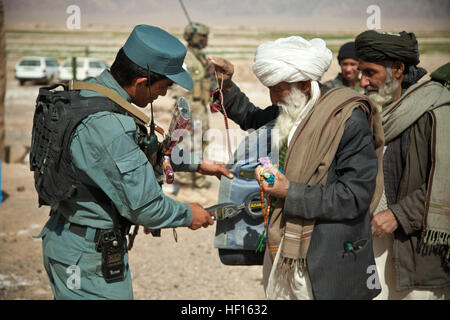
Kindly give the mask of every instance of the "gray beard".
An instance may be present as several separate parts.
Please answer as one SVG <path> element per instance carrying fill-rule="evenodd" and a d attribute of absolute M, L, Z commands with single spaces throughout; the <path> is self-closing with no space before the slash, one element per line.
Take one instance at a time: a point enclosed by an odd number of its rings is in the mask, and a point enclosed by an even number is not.
<path fill-rule="evenodd" d="M 382 112 L 382 109 L 388 105 L 393 102 L 395 94 L 400 84 L 398 80 L 394 79 L 392 75 L 392 70 L 390 67 L 386 67 L 387 75 L 386 79 L 382 87 L 378 88 L 378 92 L 376 94 L 372 94 L 368 95 L 367 92 L 367 87 L 366 89 L 366 93 L 371 101 L 375 106 L 379 112 Z"/>
<path fill-rule="evenodd" d="M 286 143 L 291 129 L 298 117 L 303 108 L 307 105 L 308 102 L 306 97 L 296 86 L 291 86 L 291 90 L 289 95 L 281 102 L 278 103 L 279 109 L 279 114 L 276 120 L 274 129 L 277 129 L 279 140 L 279 147 L 283 146 L 285 142 Z"/>

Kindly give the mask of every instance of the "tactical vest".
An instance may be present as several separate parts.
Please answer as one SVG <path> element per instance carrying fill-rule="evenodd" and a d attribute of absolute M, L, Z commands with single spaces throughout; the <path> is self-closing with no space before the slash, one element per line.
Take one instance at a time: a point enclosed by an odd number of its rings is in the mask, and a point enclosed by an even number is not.
<path fill-rule="evenodd" d="M 75 128 L 88 116 L 97 112 L 106 111 L 124 114 L 123 109 L 116 103 L 105 97 L 82 97 L 79 91 L 70 91 L 65 85 L 58 84 L 48 87 L 40 88 L 37 99 L 33 122 L 32 137 L 30 157 L 30 170 L 34 172 L 35 185 L 39 198 L 39 206 L 48 205 L 55 211 L 61 201 L 75 197 L 79 198 L 87 194 L 93 194 L 92 188 L 88 188 L 79 181 L 72 167 L 70 147 Z M 64 91 L 53 91 L 59 86 L 63 86 Z"/>

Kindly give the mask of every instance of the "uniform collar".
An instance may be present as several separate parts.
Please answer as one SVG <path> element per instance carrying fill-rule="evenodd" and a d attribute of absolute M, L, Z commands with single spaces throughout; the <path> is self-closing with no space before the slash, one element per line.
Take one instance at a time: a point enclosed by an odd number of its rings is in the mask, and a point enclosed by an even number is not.
<path fill-rule="evenodd" d="M 106 87 L 114 91 L 129 102 L 131 102 L 131 98 L 128 94 L 118 83 L 113 77 L 110 72 L 109 70 L 105 69 L 98 77 L 94 78 L 90 78 L 90 79 L 86 81 L 89 82 L 97 83 Z M 101 94 L 91 91 L 83 90 L 81 93 L 82 96 L 86 97 L 101 96 Z"/>

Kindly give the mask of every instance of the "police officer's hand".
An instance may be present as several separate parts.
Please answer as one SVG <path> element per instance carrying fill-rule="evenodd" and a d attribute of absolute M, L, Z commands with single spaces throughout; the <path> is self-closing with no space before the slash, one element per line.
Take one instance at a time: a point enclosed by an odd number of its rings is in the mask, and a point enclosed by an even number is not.
<path fill-rule="evenodd" d="M 211 63 L 214 67 L 217 74 L 218 80 L 218 84 L 220 87 L 223 78 L 223 85 L 222 90 L 225 94 L 227 92 L 231 89 L 232 81 L 232 77 L 234 73 L 234 66 L 232 63 L 225 59 L 217 57 L 208 57 Z"/>
<path fill-rule="evenodd" d="M 199 173 L 205 175 L 215 176 L 220 180 L 222 175 L 225 175 L 227 178 L 231 179 L 235 176 L 225 167 L 225 164 L 209 160 L 202 160 L 200 166 L 198 170 Z"/>
<path fill-rule="evenodd" d="M 194 230 L 198 229 L 202 227 L 206 228 L 207 227 L 214 224 L 214 220 L 211 217 L 211 216 L 200 204 L 196 203 L 191 203 L 189 204 L 192 210 L 193 214 L 192 223 L 189 227 L 190 229 Z"/>

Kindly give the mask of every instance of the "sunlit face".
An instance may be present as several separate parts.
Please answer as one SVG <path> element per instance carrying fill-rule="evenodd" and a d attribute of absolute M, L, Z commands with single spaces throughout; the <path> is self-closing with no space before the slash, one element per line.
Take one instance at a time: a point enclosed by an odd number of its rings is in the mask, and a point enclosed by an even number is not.
<path fill-rule="evenodd" d="M 145 80 L 137 84 L 135 97 L 134 95 L 133 99 L 133 103 L 141 107 L 146 107 L 148 103 L 155 101 L 159 96 L 165 96 L 169 87 L 171 87 L 174 82 L 166 77 L 165 79 L 158 81 L 151 85 L 151 98 L 150 100 L 147 84 Z"/>
<path fill-rule="evenodd" d="M 287 82 L 281 82 L 273 86 L 269 87 L 270 97 L 272 104 L 276 105 L 277 104 L 290 94 L 291 89 L 291 85 Z"/>
<path fill-rule="evenodd" d="M 400 84 L 401 84 L 403 65 L 399 67 L 392 63 L 385 63 L 381 64 L 362 61 L 360 65 L 360 68 L 362 72 L 361 85 L 364 89 L 366 94 L 377 108 L 380 112 L 385 107 L 397 99 L 401 93 L 401 88 Z"/>
<path fill-rule="evenodd" d="M 208 37 L 206 35 L 202 35 L 200 38 L 200 43 L 202 48 L 205 48 L 207 46 L 208 42 Z"/>
<path fill-rule="evenodd" d="M 361 72 L 361 77 L 360 84 L 362 88 L 366 89 L 366 93 L 369 95 L 373 94 L 378 93 L 379 89 L 383 86 L 386 80 L 387 76 L 387 72 L 386 67 L 382 65 L 377 63 L 369 62 L 362 60 L 361 59 L 359 65 L 359 69 Z"/>
<path fill-rule="evenodd" d="M 354 81 L 358 78 L 359 74 L 358 65 L 359 65 L 358 61 L 351 58 L 345 58 L 347 59 L 342 59 L 340 62 L 341 72 L 344 79 L 349 82 L 353 82 Z"/>
<path fill-rule="evenodd" d="M 286 142 L 295 122 L 296 122 L 302 112 L 304 112 L 306 107 L 308 103 L 308 100 L 306 96 L 301 90 L 297 84 L 293 83 L 294 84 L 290 84 L 290 93 L 286 96 L 282 100 L 278 102 L 279 110 L 279 114 L 276 120 L 275 127 L 276 131 L 275 131 L 278 136 L 280 145 L 282 145 Z"/>
<path fill-rule="evenodd" d="M 195 34 L 189 42 L 190 45 L 197 48 L 202 49 L 206 47 L 208 43 L 208 37 L 207 35 L 199 34 Z"/>

